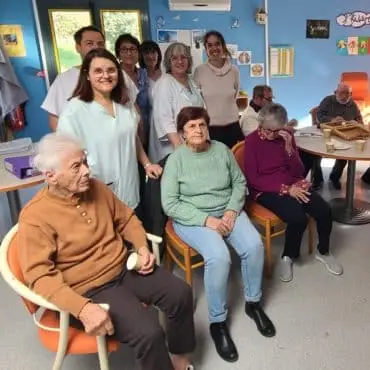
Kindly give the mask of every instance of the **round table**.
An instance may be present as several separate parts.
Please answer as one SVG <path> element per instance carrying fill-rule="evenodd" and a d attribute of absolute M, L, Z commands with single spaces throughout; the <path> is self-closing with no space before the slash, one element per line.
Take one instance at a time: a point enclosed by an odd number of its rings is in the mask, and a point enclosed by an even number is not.
<path fill-rule="evenodd" d="M 4 159 L 10 157 L 20 156 L 33 154 L 33 150 L 29 151 L 25 151 L 20 153 L 15 153 L 3 155 L 0 155 L 0 192 L 6 192 L 7 197 L 10 211 L 12 224 L 15 225 L 18 221 L 18 219 L 21 208 L 20 200 L 18 190 L 25 188 L 31 187 L 44 182 L 43 176 L 36 176 L 24 179 L 20 179 L 5 169 Z"/>
<path fill-rule="evenodd" d="M 321 157 L 348 160 L 346 191 L 346 198 L 335 198 L 329 201 L 333 212 L 333 219 L 338 222 L 346 224 L 357 225 L 370 223 L 370 204 L 365 202 L 354 199 L 355 176 L 357 160 L 370 160 L 370 142 L 366 143 L 364 151 L 361 152 L 355 149 L 355 142 L 345 141 L 333 136 L 333 139 L 351 146 L 351 149 L 341 150 L 336 150 L 332 153 L 327 152 L 324 138 L 321 131 L 315 127 L 308 127 L 297 131 L 295 139 L 298 147 L 304 151 Z M 303 133 L 310 136 L 299 136 Z"/>

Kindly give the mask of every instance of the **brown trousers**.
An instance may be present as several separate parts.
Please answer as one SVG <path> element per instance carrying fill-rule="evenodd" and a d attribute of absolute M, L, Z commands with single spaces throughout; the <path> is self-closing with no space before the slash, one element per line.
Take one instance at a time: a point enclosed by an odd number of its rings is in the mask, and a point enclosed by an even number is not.
<path fill-rule="evenodd" d="M 156 267 L 153 273 L 146 276 L 130 271 L 125 270 L 115 279 L 101 287 L 88 291 L 85 296 L 91 298 L 94 303 L 108 303 L 110 307 L 109 313 L 113 323 L 115 331 L 114 337 L 121 342 L 127 344 L 133 348 L 136 356 L 143 370 L 173 370 L 173 366 L 168 353 L 177 354 L 184 354 L 193 352 L 195 344 L 192 291 L 186 283 L 161 267 Z M 154 305 L 166 314 L 167 346 L 165 333 L 159 324 L 142 304 Z"/>

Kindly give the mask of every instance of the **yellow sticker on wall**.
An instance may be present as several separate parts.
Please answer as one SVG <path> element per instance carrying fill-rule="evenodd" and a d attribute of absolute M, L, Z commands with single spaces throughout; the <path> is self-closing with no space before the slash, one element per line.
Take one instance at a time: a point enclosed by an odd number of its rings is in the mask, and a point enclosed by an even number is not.
<path fill-rule="evenodd" d="M 9 57 L 22 57 L 26 56 L 26 51 L 24 43 L 23 32 L 21 25 L 0 25 L 0 36 L 6 51 L 7 51 Z"/>

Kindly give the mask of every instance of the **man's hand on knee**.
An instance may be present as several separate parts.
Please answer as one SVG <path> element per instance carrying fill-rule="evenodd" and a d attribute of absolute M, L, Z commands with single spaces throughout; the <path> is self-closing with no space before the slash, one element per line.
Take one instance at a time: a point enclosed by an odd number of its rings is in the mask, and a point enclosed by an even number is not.
<path fill-rule="evenodd" d="M 113 335 L 114 333 L 114 328 L 108 312 L 101 307 L 97 304 L 87 303 L 83 308 L 80 313 L 78 319 L 83 323 L 85 330 L 87 334 L 96 336 Z"/>

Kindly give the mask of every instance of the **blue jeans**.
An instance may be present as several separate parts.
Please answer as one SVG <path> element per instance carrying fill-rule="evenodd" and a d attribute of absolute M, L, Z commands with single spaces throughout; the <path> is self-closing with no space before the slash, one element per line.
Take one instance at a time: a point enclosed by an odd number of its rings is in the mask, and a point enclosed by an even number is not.
<path fill-rule="evenodd" d="M 232 233 L 223 239 L 216 231 L 206 227 L 192 226 L 185 226 L 174 222 L 174 228 L 179 237 L 196 251 L 201 254 L 205 262 L 204 283 L 208 306 L 210 323 L 222 322 L 226 320 L 228 311 L 226 302 L 228 278 L 231 262 L 230 254 L 226 242 L 234 248 L 241 260 L 241 270 L 244 288 L 244 294 L 246 302 L 258 302 L 262 296 L 261 287 L 263 271 L 264 257 L 264 250 L 260 235 L 251 222 L 244 211 L 237 217 Z"/>

